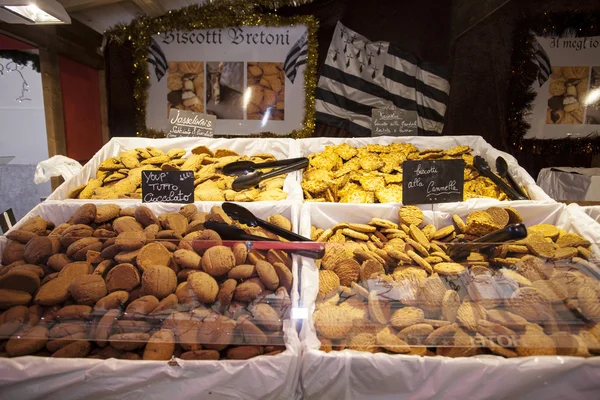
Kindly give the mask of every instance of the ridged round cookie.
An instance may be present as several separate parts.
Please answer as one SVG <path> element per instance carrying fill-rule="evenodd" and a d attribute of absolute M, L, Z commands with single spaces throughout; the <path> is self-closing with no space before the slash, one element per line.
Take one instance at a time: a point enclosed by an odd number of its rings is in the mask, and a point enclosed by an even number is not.
<path fill-rule="evenodd" d="M 440 312 L 444 296 L 447 290 L 444 284 L 437 274 L 434 274 L 426 279 L 420 281 L 417 299 L 419 307 L 425 311 L 432 314 Z"/>
<path fill-rule="evenodd" d="M 359 275 L 360 281 L 365 281 L 380 275 L 385 274 L 385 271 L 382 264 L 377 261 L 373 260 L 367 260 L 362 263 L 360 267 L 360 273 Z"/>
<path fill-rule="evenodd" d="M 350 336 L 346 342 L 347 349 L 353 350 L 374 353 L 377 351 L 377 338 L 375 334 L 364 332 Z"/>
<path fill-rule="evenodd" d="M 422 310 L 418 308 L 414 307 L 405 307 L 395 311 L 390 318 L 390 322 L 393 327 L 401 330 L 412 325 L 419 324 L 423 322 L 424 318 L 424 314 Z"/>
<path fill-rule="evenodd" d="M 424 218 L 423 212 L 419 208 L 415 206 L 403 206 L 398 210 L 398 215 L 400 222 L 405 224 L 409 226 L 412 224 L 418 226 L 423 222 Z"/>
<path fill-rule="evenodd" d="M 335 266 L 333 270 L 338 276 L 340 280 L 341 285 L 349 287 L 351 286 L 352 282 L 357 282 L 360 272 L 360 264 L 356 260 L 352 259 L 343 259 Z"/>
<path fill-rule="evenodd" d="M 177 284 L 177 278 L 175 272 L 170 268 L 160 265 L 147 267 L 142 275 L 141 291 L 145 294 L 151 295 L 156 297 L 160 300 L 175 292 Z"/>
<path fill-rule="evenodd" d="M 549 224 L 540 224 L 536 225 L 530 226 L 527 229 L 530 234 L 536 232 L 542 234 L 544 237 L 552 239 L 554 242 L 559 236 L 559 230 L 556 226 Z"/>
<path fill-rule="evenodd" d="M 334 271 L 326 270 L 319 270 L 319 280 L 318 299 L 324 299 L 337 290 L 340 285 L 340 281 L 338 276 Z"/>
<path fill-rule="evenodd" d="M 578 302 L 582 312 L 585 317 L 592 320 L 600 320 L 600 299 L 597 292 L 589 286 L 585 285 L 578 290 L 577 295 Z"/>
<path fill-rule="evenodd" d="M 76 303 L 86 305 L 93 305 L 107 294 L 107 288 L 104 280 L 101 276 L 95 275 L 83 275 L 74 279 L 69 289 L 71 295 Z"/>
<path fill-rule="evenodd" d="M 477 323 L 478 321 L 486 318 L 486 311 L 484 307 L 477 303 L 470 301 L 463 301 L 463 302 L 457 311 L 457 321 L 464 327 L 472 331 L 477 331 Z"/>
<path fill-rule="evenodd" d="M 539 280 L 533 282 L 532 286 L 540 291 L 553 303 L 561 303 L 567 299 L 567 291 L 564 286 L 556 281 L 548 280 Z"/>
<path fill-rule="evenodd" d="M 490 215 L 495 225 L 499 226 L 501 228 L 505 227 L 509 222 L 509 216 L 508 212 L 504 209 L 499 207 L 491 207 L 486 210 L 486 213 Z"/>
<path fill-rule="evenodd" d="M 527 255 L 522 257 L 516 265 L 517 271 L 524 277 L 531 281 L 550 279 L 554 268 L 553 264 L 546 263 L 544 259 L 531 255 Z"/>
<path fill-rule="evenodd" d="M 404 341 L 397 336 L 390 327 L 385 327 L 376 333 L 376 341 L 377 345 L 393 353 L 405 354 L 410 352 L 410 346 Z"/>
<path fill-rule="evenodd" d="M 584 285 L 585 281 L 585 277 L 580 273 L 569 271 L 556 271 L 552 276 L 550 280 L 558 285 L 563 287 L 566 291 L 569 298 L 573 298 L 577 297 L 577 293 L 579 289 Z"/>
<path fill-rule="evenodd" d="M 459 275 L 465 272 L 466 268 L 462 265 L 457 263 L 447 262 L 441 262 L 433 266 L 433 270 L 440 275 Z"/>
<path fill-rule="evenodd" d="M 270 263 L 266 261 L 258 260 L 255 265 L 256 271 L 260 279 L 263 283 L 266 288 L 270 290 L 275 290 L 279 285 L 279 278 L 274 268 Z"/>
<path fill-rule="evenodd" d="M 452 323 L 456 320 L 458 310 L 461 304 L 459 293 L 454 290 L 447 290 L 444 295 L 442 301 L 441 311 L 443 319 Z"/>
<path fill-rule="evenodd" d="M 352 328 L 353 320 L 351 312 L 348 308 L 337 306 L 330 306 L 317 309 L 312 317 L 314 322 L 315 328 L 318 334 L 330 339 L 343 339 Z"/>
<path fill-rule="evenodd" d="M 435 329 L 430 324 L 420 323 L 405 328 L 398 332 L 398 337 L 407 343 L 412 346 L 416 345 L 420 345 L 424 343 L 427 338 Z"/>
<path fill-rule="evenodd" d="M 479 275 L 472 277 L 472 281 L 467 284 L 466 288 L 469 295 L 472 300 L 487 309 L 495 308 L 503 302 L 504 290 L 497 280 L 496 276 L 482 275 Z"/>
<path fill-rule="evenodd" d="M 529 325 L 525 328 L 525 332 L 519 336 L 517 343 L 516 351 L 519 356 L 532 356 L 553 355 L 557 355 L 555 344 L 552 338 L 545 334 L 543 330 L 534 329 Z"/>
<path fill-rule="evenodd" d="M 234 295 L 234 299 L 239 301 L 248 302 L 252 301 L 258 296 L 265 290 L 265 286 L 259 278 L 250 278 L 237 285 Z"/>
<path fill-rule="evenodd" d="M 509 306 L 510 311 L 527 319 L 528 321 L 533 322 L 546 320 L 550 314 L 551 308 L 551 301 L 542 292 L 532 287 L 524 287 L 516 290 L 507 302 Z"/>
<path fill-rule="evenodd" d="M 391 311 L 390 305 L 389 301 L 379 297 L 376 291 L 371 291 L 368 296 L 368 309 L 371 319 L 381 324 L 387 324 L 390 319 Z"/>

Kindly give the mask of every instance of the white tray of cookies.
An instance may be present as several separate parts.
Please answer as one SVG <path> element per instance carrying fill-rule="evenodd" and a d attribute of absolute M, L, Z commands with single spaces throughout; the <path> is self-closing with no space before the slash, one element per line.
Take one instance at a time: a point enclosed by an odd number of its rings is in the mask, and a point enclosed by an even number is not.
<path fill-rule="evenodd" d="M 329 201 L 353 203 L 401 203 L 402 176 L 398 172 L 402 161 L 406 159 L 406 155 L 398 158 L 398 154 L 408 150 L 399 146 L 387 154 L 385 149 L 381 147 L 393 144 L 405 144 L 414 146 L 412 150 L 430 154 L 423 155 L 423 159 L 438 159 L 443 157 L 462 158 L 466 161 L 465 180 L 465 198 L 467 203 L 471 204 L 475 203 L 489 206 L 499 202 L 496 197 L 504 197 L 502 192 L 489 181 L 484 179 L 472 168 L 474 156 L 479 155 L 487 161 L 491 169 L 495 171 L 496 159 L 501 156 L 506 160 L 509 172 L 524 189 L 532 200 L 541 201 L 553 201 L 537 184 L 524 168 L 520 167 L 513 156 L 495 149 L 480 136 L 443 136 L 434 138 L 428 137 L 385 137 L 363 138 L 310 138 L 297 140 L 298 150 L 301 157 L 325 151 L 326 146 L 341 146 L 334 152 L 340 156 L 328 161 L 327 157 L 311 159 L 311 165 L 303 174 L 303 179 L 309 179 L 314 181 L 337 180 L 344 178 L 343 170 L 347 172 L 357 170 L 371 174 L 364 181 L 354 182 L 352 177 L 346 187 L 338 189 L 339 193 L 333 193 L 323 196 L 322 184 L 307 186 L 303 181 L 304 199 L 318 198 L 322 201 Z M 374 166 L 362 161 L 359 151 L 365 150 L 368 156 L 374 156 L 378 164 Z M 374 177 L 382 181 L 382 187 L 372 187 L 375 182 Z M 349 195 L 349 188 L 364 196 L 356 194 Z M 335 172 L 339 166 L 338 173 L 324 173 L 323 169 Z M 450 151 L 448 155 L 441 150 Z M 364 147 L 371 145 L 371 150 Z"/>
<path fill-rule="evenodd" d="M 599 255 L 600 229 L 580 209 L 562 204 L 513 203 L 508 215 L 468 203 L 457 209 L 448 203 L 445 209 L 424 211 L 411 222 L 414 209 L 404 208 L 404 220 L 399 220 L 400 205 L 374 205 L 370 207 L 336 204 L 304 203 L 300 221 L 300 234 L 333 238 L 320 264 L 302 258 L 300 306 L 308 310 L 299 336 L 304 350 L 300 380 L 305 398 L 385 399 L 456 398 L 467 396 L 471 399 L 512 398 L 585 398 L 598 392 L 600 385 L 589 377 L 600 374 L 600 357 L 590 357 L 600 352 L 600 316 L 585 304 L 600 304 L 597 261 Z M 510 247 L 498 246 L 486 257 L 472 249 L 466 259 L 446 259 L 454 246 L 446 243 L 453 236 L 471 239 L 483 229 L 494 230 L 495 223 L 517 223 L 519 217 L 530 229 L 528 239 Z M 368 245 L 347 244 L 347 240 L 364 241 L 372 242 Z M 401 224 L 417 223 L 418 230 L 410 226 L 407 233 Z M 576 344 L 565 344 L 562 338 L 568 338 Z M 496 216 L 491 221 L 480 213 Z"/>
<path fill-rule="evenodd" d="M 154 230 L 151 226 L 157 225 L 151 214 L 146 211 L 136 214 L 135 210 L 140 210 L 141 203 L 128 201 L 101 202 L 97 203 L 70 202 L 47 201 L 36 207 L 27 217 L 20 221 L 7 233 L 8 237 L 0 237 L 0 253 L 6 262 L 24 258 L 30 263 L 44 262 L 43 268 L 32 265 L 24 267 L 34 270 L 40 270 L 47 281 L 41 286 L 42 290 L 50 282 L 67 279 L 66 270 L 74 270 L 71 266 L 94 266 L 94 273 L 75 278 L 69 289 L 70 295 L 65 304 L 70 305 L 72 310 L 88 307 L 88 311 L 79 311 L 90 314 L 89 320 L 93 321 L 99 318 L 96 329 L 89 328 L 88 337 L 72 324 L 67 328 L 76 332 L 64 332 L 56 326 L 71 323 L 68 315 L 66 323 L 58 313 L 59 322 L 54 325 L 45 333 L 55 340 L 43 340 L 41 348 L 36 340 L 27 343 L 35 347 L 41 356 L 25 355 L 32 353 L 18 343 L 25 343 L 20 339 L 7 342 L 6 330 L 8 321 L 2 316 L 2 331 L 4 336 L 1 340 L 3 356 L 22 354 L 26 356 L 0 359 L 0 397 L 27 399 L 39 398 L 41 391 L 48 397 L 54 397 L 58 392 L 63 399 L 78 399 L 86 397 L 109 399 L 117 399 L 137 397 L 143 387 L 144 398 L 163 399 L 178 393 L 185 393 L 185 398 L 198 397 L 260 399 L 282 399 L 297 398 L 300 355 L 301 350 L 294 321 L 288 315 L 298 303 L 298 291 L 295 283 L 298 277 L 298 264 L 295 256 L 282 262 L 280 267 L 265 272 L 264 281 L 258 282 L 261 273 L 258 278 L 243 267 L 236 270 L 236 274 L 249 275 L 246 279 L 238 280 L 239 285 L 250 281 L 254 286 L 248 286 L 238 295 L 235 289 L 229 301 L 230 307 L 217 311 L 225 317 L 226 313 L 231 320 L 235 319 L 242 335 L 236 330 L 233 334 L 227 332 L 227 325 L 221 324 L 217 331 L 221 332 L 213 345 L 204 346 L 191 344 L 185 346 L 176 320 L 173 327 L 168 324 L 169 318 L 179 319 L 175 314 L 206 312 L 216 316 L 210 311 L 226 300 L 227 294 L 217 295 L 217 302 L 212 305 L 199 297 L 204 306 L 193 299 L 191 304 L 197 308 L 189 310 L 186 301 L 193 297 L 192 293 L 215 293 L 211 290 L 200 289 L 207 286 L 218 289 L 218 293 L 231 293 L 223 290 L 227 286 L 226 282 L 240 277 L 231 275 L 230 279 L 214 278 L 223 282 L 220 287 L 214 282 L 207 284 L 210 278 L 192 283 L 189 276 L 207 275 L 203 273 L 194 273 L 194 269 L 201 265 L 203 270 L 208 273 L 210 268 L 216 276 L 224 273 L 222 261 L 231 258 L 231 254 L 226 256 L 220 249 L 218 254 L 209 255 L 210 249 L 223 248 L 215 242 L 210 242 L 212 247 L 203 250 L 202 257 L 208 260 L 203 264 L 199 257 L 181 249 L 198 253 L 202 251 L 193 247 L 189 249 L 182 246 L 187 239 L 181 241 L 178 249 L 169 256 L 169 261 L 159 253 L 169 254 L 170 250 L 165 253 L 165 248 L 170 248 L 176 243 L 166 237 L 178 239 L 182 237 L 173 234 L 182 229 L 182 218 L 172 215 L 177 214 L 186 216 L 186 238 L 193 239 L 194 235 L 202 236 L 201 231 L 194 231 L 194 225 L 199 226 L 201 220 L 219 220 L 223 217 L 212 208 L 222 203 L 204 202 L 186 206 L 180 213 L 181 205 L 169 204 L 146 204 L 147 209 L 151 210 L 159 219 L 158 225 L 166 226 L 171 229 L 159 231 L 156 237 L 162 239 L 143 246 L 138 252 L 136 258 L 130 258 L 131 262 L 144 271 L 137 273 L 135 268 L 130 268 L 131 264 L 124 263 L 102 272 L 102 258 L 119 257 L 118 255 L 110 256 L 104 252 L 109 246 L 94 248 L 95 244 L 88 245 L 80 250 L 76 249 L 67 250 L 68 255 L 60 254 L 51 257 L 47 260 L 39 258 L 45 250 L 40 246 L 41 251 L 28 250 L 8 239 L 27 241 L 24 231 L 41 233 L 47 229 L 58 229 L 67 228 L 63 224 L 69 221 L 74 222 L 81 232 L 87 231 L 84 225 L 93 221 L 96 236 L 73 233 L 71 240 L 63 233 L 60 238 L 76 243 L 87 238 L 93 240 L 97 237 L 111 236 L 108 231 L 127 231 L 135 225 L 135 231 L 139 231 L 139 225 L 145 226 L 144 234 Z M 176 297 L 176 307 L 186 306 L 166 319 L 160 317 L 161 323 L 147 334 L 141 333 L 144 337 L 137 340 L 149 340 L 143 351 L 138 346 L 136 357 L 128 349 L 129 343 L 135 343 L 135 339 L 126 335 L 134 335 L 126 329 L 133 321 L 127 321 L 127 315 L 156 315 L 156 309 L 174 310 L 168 302 Z M 278 202 L 243 204 L 260 218 L 267 218 L 272 215 L 277 214 L 285 218 L 270 219 L 273 223 L 285 224 L 285 219 L 293 224 L 293 230 L 297 232 L 297 224 L 300 206 L 293 202 L 283 201 Z M 133 296 L 142 287 L 142 297 L 128 304 L 119 320 L 112 322 L 117 315 L 110 315 L 111 334 L 98 333 L 103 325 L 103 321 L 110 312 L 118 313 L 118 309 L 111 309 L 102 316 L 95 316 L 99 302 L 109 307 L 106 298 L 123 294 Z M 276 304 L 286 304 L 284 294 L 281 301 L 277 300 L 284 285 L 289 292 L 291 307 L 277 323 L 262 326 L 264 333 L 257 332 L 249 323 L 251 319 L 257 322 L 262 311 L 271 312 L 263 305 L 270 301 L 267 296 L 277 296 L 276 302 L 270 302 L 272 311 L 278 309 L 283 313 L 284 309 Z M 31 294 L 35 299 L 23 304 L 42 304 L 46 309 L 56 302 L 55 291 L 33 290 Z M 149 349 L 154 337 L 159 344 L 173 342 L 177 342 L 186 353 L 175 353 L 163 359 L 163 347 L 154 347 Z M 145 298 L 155 296 L 162 299 L 150 314 L 133 305 Z M 127 242 L 114 243 L 122 251 L 116 254 L 127 255 L 128 251 L 123 246 L 134 248 L 140 245 L 135 243 L 135 234 L 130 234 Z M 104 277 L 105 284 L 90 286 L 74 287 L 75 280 L 98 279 Z M 241 300 L 249 300 L 257 286 L 264 288 L 267 281 L 270 288 L 274 290 L 260 293 L 253 302 L 245 303 Z M 65 333 L 84 336 L 73 337 L 73 342 L 61 348 L 55 338 L 64 338 Z M 174 278 L 181 282 L 180 273 L 185 279 L 177 287 L 176 293 L 167 295 L 172 289 L 165 289 Z M 232 344 L 241 340 L 249 346 L 231 346 L 223 348 L 221 340 L 230 336 Z M 101 347 L 98 335 L 108 335 L 109 346 Z M 251 257 L 259 257 L 251 251 L 244 254 L 245 262 L 251 263 Z M 231 247 L 236 266 L 240 256 L 235 246 Z M 129 272 L 122 274 L 126 268 L 133 270 L 132 274 L 137 276 L 137 285 L 129 283 L 135 278 Z M 264 336 L 273 346 L 258 346 Z M 110 294 L 104 297 L 94 306 L 95 296 L 105 295 L 107 290 Z M 252 309 L 252 317 L 244 317 L 244 308 Z M 41 226 L 43 220 L 34 217 L 40 217 L 50 222 L 55 226 Z M 156 272 L 154 281 L 144 275 L 149 271 Z M 3 294 L 1 307 L 6 310 L 8 300 Z M 21 332 L 22 338 L 41 325 L 37 324 L 35 328 Z M 60 358 L 63 357 L 85 357 L 86 355 L 105 359 L 75 358 Z M 56 270 L 60 271 L 51 281 L 46 271 L 56 275 Z M 63 257 L 68 257 L 72 263 L 64 265 Z M 289 268 L 288 263 L 291 267 L 289 272 L 281 273 L 280 268 Z M 258 355 L 274 349 L 278 349 L 270 355 Z M 212 237 L 198 237 L 202 240 L 217 240 Z M 275 272 L 279 283 L 275 284 L 272 272 Z M 147 257 L 145 261 L 138 257 L 145 252 Z M 179 265 L 179 272 L 174 276 L 176 268 L 173 263 Z M 9 273 L 0 272 L 4 276 L 15 273 L 11 269 Z M 143 325 L 144 321 L 134 318 L 135 322 Z M 119 273 L 122 279 L 117 280 L 117 269 L 121 270 Z M 188 285 L 187 293 L 182 287 L 184 283 Z M 192 341 L 199 340 L 200 336 L 194 335 Z M 104 286 L 102 293 L 96 290 L 100 286 Z M 204 318 L 202 324 L 206 327 L 208 319 Z M 194 211 L 207 213 L 202 217 Z M 149 251 L 149 246 L 160 247 Z M 246 359 L 250 354 L 259 356 Z M 169 223 L 165 213 L 170 213 Z M 26 224 L 36 221 L 36 226 Z M 253 337 L 259 338 L 255 344 Z M 167 352 L 172 351 L 167 344 Z M 165 271 L 166 267 L 174 272 Z M 119 262 L 128 261 L 121 258 Z M 85 304 L 93 305 L 93 309 Z M 50 350 L 54 354 L 50 358 Z M 121 215 L 125 217 L 112 218 Z M 36 384 L 30 384 L 34 379 Z M 13 249 L 6 251 L 9 246 Z M 51 315 L 44 312 L 44 316 Z M 215 335 L 212 331 L 208 335 Z M 144 352 L 143 358 L 140 351 Z M 150 304 L 147 300 L 144 304 Z"/>
<path fill-rule="evenodd" d="M 49 196 L 47 200 L 64 200 L 68 199 L 91 200 L 124 200 L 141 198 L 141 175 L 139 171 L 143 169 L 157 169 L 176 170 L 180 168 L 195 171 L 196 201 L 240 201 L 301 200 L 302 194 L 298 182 L 300 172 L 295 172 L 262 182 L 259 188 L 233 193 L 230 189 L 233 177 L 226 177 L 220 174 L 220 168 L 230 162 L 237 161 L 238 156 L 247 156 L 257 162 L 272 160 L 271 156 L 278 160 L 296 157 L 295 140 L 283 138 L 267 138 L 263 139 L 251 138 L 227 139 L 192 138 L 151 139 L 145 138 L 113 138 L 96 153 L 77 175 L 65 182 Z"/>

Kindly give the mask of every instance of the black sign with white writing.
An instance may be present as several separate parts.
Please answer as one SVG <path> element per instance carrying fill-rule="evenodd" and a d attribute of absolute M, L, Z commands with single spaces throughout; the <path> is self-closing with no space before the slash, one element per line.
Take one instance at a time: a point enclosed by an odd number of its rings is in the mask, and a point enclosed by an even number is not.
<path fill-rule="evenodd" d="M 417 115 L 416 111 L 412 111 L 385 109 L 372 109 L 372 136 L 418 136 L 417 123 Z"/>
<path fill-rule="evenodd" d="M 176 109 L 171 109 L 169 115 L 169 131 L 166 138 L 183 137 L 213 137 L 217 116 Z"/>
<path fill-rule="evenodd" d="M 142 171 L 142 203 L 158 202 L 175 203 L 194 203 L 194 175 L 193 171 Z"/>
<path fill-rule="evenodd" d="M 464 171 L 465 165 L 463 160 L 417 160 L 405 161 L 403 164 L 403 204 L 425 204 L 463 201 L 464 181 Z"/>

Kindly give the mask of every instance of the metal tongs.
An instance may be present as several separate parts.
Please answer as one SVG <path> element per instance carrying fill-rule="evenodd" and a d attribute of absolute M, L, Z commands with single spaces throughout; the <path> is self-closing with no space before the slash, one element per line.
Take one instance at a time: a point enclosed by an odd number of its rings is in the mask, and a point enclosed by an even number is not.
<path fill-rule="evenodd" d="M 518 193 L 517 191 L 507 184 L 493 172 L 491 170 L 486 160 L 480 156 L 474 156 L 474 165 L 477 170 L 483 175 L 493 181 L 495 185 L 499 187 L 503 191 L 504 191 L 511 200 L 528 200 L 528 198 Z"/>
<path fill-rule="evenodd" d="M 526 238 L 528 234 L 526 226 L 523 224 L 512 224 L 469 242 L 464 239 L 457 239 L 449 243 L 448 256 L 455 260 L 461 260 L 467 258 L 472 250 L 479 250 L 484 253 L 490 250 L 497 245 L 502 243 L 509 242 Z"/>
<path fill-rule="evenodd" d="M 273 239 L 249 234 L 239 227 L 216 221 L 206 221 L 203 227 L 217 232 L 222 239 L 232 241 L 246 241 L 249 249 L 264 250 L 271 250 L 269 249 L 281 250 L 300 255 L 301 256 L 314 259 L 319 259 L 323 257 L 325 252 L 325 248 L 324 244 L 310 241 L 310 239 L 299 236 L 305 241 L 287 242 L 283 242 Z"/>
<path fill-rule="evenodd" d="M 297 158 L 260 163 L 256 163 L 249 161 L 238 161 L 225 165 L 222 169 L 223 174 L 231 176 L 239 176 L 234 181 L 232 185 L 233 190 L 238 191 L 254 187 L 264 180 L 305 168 L 309 165 L 309 160 L 305 157 Z M 274 168 L 272 167 L 282 167 L 265 173 L 258 171 L 260 169 Z"/>

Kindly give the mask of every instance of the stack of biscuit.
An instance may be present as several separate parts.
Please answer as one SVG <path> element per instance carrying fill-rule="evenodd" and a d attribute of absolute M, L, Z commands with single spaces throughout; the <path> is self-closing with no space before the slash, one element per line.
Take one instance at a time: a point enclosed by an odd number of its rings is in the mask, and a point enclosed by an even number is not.
<path fill-rule="evenodd" d="M 439 228 L 424 222 L 424 215 L 418 207 L 406 206 L 399 209 L 398 222 L 374 218 L 367 223 L 340 223 L 327 230 L 312 228 L 312 239 L 327 242 L 325 256 L 319 262 L 319 288 L 313 321 L 324 351 L 345 349 L 418 355 L 470 356 L 489 353 L 507 357 L 534 355 L 566 355 L 588 357 L 600 352 L 600 283 L 590 272 L 595 270 L 589 241 L 574 233 L 546 224 L 530 225 L 526 239 L 478 251 L 473 250 L 463 259 L 453 259 L 450 255 L 454 239 L 472 240 L 510 224 L 523 222 L 519 212 L 512 208 L 492 207 L 485 211 L 474 211 L 464 220 L 457 215 L 453 215 L 453 224 Z"/>
<path fill-rule="evenodd" d="M 507 200 L 506 195 L 489 178 L 479 175 L 473 164 L 474 157 L 471 153 L 472 149 L 465 145 L 456 146 L 446 150 L 435 148 L 420 150 L 412 144 L 394 143 L 388 145 L 370 144 L 357 149 L 345 143 L 338 145 L 325 147 L 324 152 L 309 154 L 310 163 L 303 175 L 302 187 L 306 201 L 352 203 L 401 203 L 403 182 L 402 165 L 405 160 L 437 160 L 460 159 L 465 161 L 464 180 L 464 199 L 486 197 Z"/>
<path fill-rule="evenodd" d="M 96 178 L 92 178 L 85 184 L 72 189 L 68 194 L 68 199 L 142 199 L 142 176 L 141 171 L 147 170 L 184 171 L 194 171 L 194 184 L 195 188 L 194 197 L 195 201 L 234 201 L 241 202 L 283 200 L 287 197 L 287 193 L 283 190 L 285 175 L 276 177 L 262 181 L 256 188 L 234 191 L 231 186 L 236 177 L 223 175 L 220 170 L 226 165 L 233 162 L 244 160 L 260 163 L 277 159 L 271 154 L 258 154 L 248 157 L 227 149 L 218 149 L 214 152 L 205 146 L 199 146 L 191 150 L 191 155 L 184 159 L 187 150 L 179 148 L 164 151 L 154 147 L 138 148 L 120 153 L 117 157 L 112 157 L 101 162 L 97 170 Z"/>
<path fill-rule="evenodd" d="M 258 251 L 248 248 L 245 243 L 224 243 L 216 232 L 204 228 L 204 221 L 216 221 L 237 225 L 252 234 L 277 239 L 271 232 L 234 223 L 219 207 L 213 207 L 210 212 L 199 212 L 194 205 L 186 205 L 178 212 L 169 212 L 158 216 L 148 207 L 124 208 L 111 204 L 86 204 L 78 209 L 68 222 L 57 226 L 41 217 L 34 217 L 8 235 L 8 243 L 2 254 L 0 273 L 0 356 L 13 357 L 28 355 L 59 357 L 117 358 L 135 360 L 169 360 L 172 356 L 197 360 L 246 359 L 260 355 L 275 355 L 285 350 L 282 327 L 284 320 L 289 318 L 290 294 L 292 287 L 292 261 L 287 253 L 280 251 Z M 281 215 L 272 215 L 268 221 L 290 230 L 291 222 Z"/>

